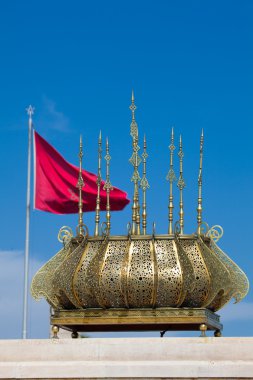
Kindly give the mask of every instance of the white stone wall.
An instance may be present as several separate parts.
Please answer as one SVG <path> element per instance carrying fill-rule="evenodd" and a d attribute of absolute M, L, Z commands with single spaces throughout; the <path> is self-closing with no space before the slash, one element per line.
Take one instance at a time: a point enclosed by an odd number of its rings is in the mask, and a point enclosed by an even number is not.
<path fill-rule="evenodd" d="M 68 339 L 34 340 L 0 340 L 0 379 L 7 379 L 149 379 L 253 379 L 253 338 L 173 338 L 140 338 Z"/>

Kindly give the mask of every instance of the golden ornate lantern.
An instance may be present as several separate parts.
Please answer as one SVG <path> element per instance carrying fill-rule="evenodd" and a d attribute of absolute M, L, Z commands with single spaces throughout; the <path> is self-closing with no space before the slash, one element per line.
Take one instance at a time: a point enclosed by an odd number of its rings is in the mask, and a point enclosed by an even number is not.
<path fill-rule="evenodd" d="M 167 177 L 170 186 L 169 203 L 169 218 L 168 233 L 164 235 L 157 235 L 153 226 L 153 234 L 147 234 L 146 192 L 149 186 L 146 176 L 146 161 L 148 157 L 145 136 L 144 140 L 143 155 L 139 156 L 139 146 L 138 129 L 135 117 L 135 106 L 133 94 L 130 108 L 132 113 L 131 132 L 133 144 L 133 152 L 130 160 L 134 169 L 132 179 L 134 186 L 132 209 L 132 222 L 129 226 L 128 234 L 123 236 L 111 236 L 110 193 L 112 187 L 110 181 L 110 157 L 108 139 L 106 145 L 106 180 L 104 188 L 107 193 L 106 221 L 100 230 L 101 147 L 101 133 L 99 137 L 97 195 L 94 236 L 89 236 L 87 227 L 83 224 L 82 201 L 82 144 L 80 140 L 80 172 L 78 181 L 79 191 L 79 221 L 76 238 L 68 227 L 63 227 L 58 236 L 64 247 L 36 273 L 32 281 L 31 290 L 33 297 L 38 300 L 42 295 L 52 307 L 51 323 L 54 327 L 54 335 L 58 327 L 72 330 L 75 338 L 79 331 L 180 330 L 200 330 L 204 336 L 206 330 L 215 330 L 215 336 L 220 336 L 222 328 L 219 317 L 215 312 L 221 308 L 234 297 L 237 303 L 246 296 L 249 286 L 248 279 L 244 273 L 216 244 L 223 232 L 221 227 L 215 226 L 209 229 L 208 225 L 202 222 L 202 167 L 204 135 L 202 130 L 200 145 L 200 165 L 198 181 L 197 232 L 190 235 L 184 234 L 184 210 L 183 193 L 185 185 L 183 174 L 183 143 L 180 135 L 179 152 L 180 172 L 177 185 L 180 193 L 179 212 L 179 221 L 173 224 L 173 184 L 176 180 L 173 163 L 174 147 L 174 133 L 172 129 L 170 149 L 170 167 Z M 143 160 L 143 174 L 141 179 L 138 170 Z M 140 186 L 142 190 L 142 206 L 140 202 Z"/>

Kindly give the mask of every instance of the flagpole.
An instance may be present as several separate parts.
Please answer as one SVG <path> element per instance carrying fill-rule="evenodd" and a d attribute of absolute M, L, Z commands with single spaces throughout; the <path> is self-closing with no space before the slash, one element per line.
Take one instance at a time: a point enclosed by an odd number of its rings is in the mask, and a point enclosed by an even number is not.
<path fill-rule="evenodd" d="M 29 242 L 30 222 L 31 194 L 30 196 L 31 190 L 31 156 L 32 134 L 32 116 L 34 112 L 34 108 L 30 105 L 26 110 L 29 117 L 28 124 L 29 129 L 28 130 L 28 158 L 27 181 L 27 189 L 26 212 L 26 234 L 25 245 L 24 268 L 24 283 L 23 306 L 23 317 L 22 338 L 27 340 L 27 335 L 28 299 L 28 288 L 29 266 Z"/>

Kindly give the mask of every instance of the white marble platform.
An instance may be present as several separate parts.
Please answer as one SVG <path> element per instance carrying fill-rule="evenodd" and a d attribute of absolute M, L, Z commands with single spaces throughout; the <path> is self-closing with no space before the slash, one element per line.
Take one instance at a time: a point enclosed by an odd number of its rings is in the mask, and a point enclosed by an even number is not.
<path fill-rule="evenodd" d="M 21 340 L 0 340 L 0 379 L 7 379 L 136 379 L 242 379 L 253 379 L 253 338 L 165 338 L 107 338 L 99 339 L 95 338 L 81 339 Z"/>

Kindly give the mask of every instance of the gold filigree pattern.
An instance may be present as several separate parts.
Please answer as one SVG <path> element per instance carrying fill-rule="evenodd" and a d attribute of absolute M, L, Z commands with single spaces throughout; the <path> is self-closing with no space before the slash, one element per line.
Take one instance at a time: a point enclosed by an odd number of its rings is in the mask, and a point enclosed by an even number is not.
<path fill-rule="evenodd" d="M 64 247 L 67 243 L 69 243 L 73 236 L 73 233 L 71 228 L 67 226 L 62 226 L 64 227 L 61 227 L 58 234 L 58 238 L 59 242 L 63 243 Z"/>
<path fill-rule="evenodd" d="M 247 294 L 249 290 L 249 282 L 246 275 L 217 245 L 212 239 L 210 242 L 210 249 L 216 254 L 226 267 L 229 271 L 232 285 L 231 284 L 231 289 L 229 293 L 225 296 L 221 297 L 221 298 L 217 304 L 215 310 L 217 310 L 224 306 L 231 298 L 235 298 L 235 303 L 240 302 Z"/>
<path fill-rule="evenodd" d="M 97 241 L 88 242 L 85 251 L 84 251 L 78 266 L 75 273 L 73 280 L 73 287 L 75 291 L 75 295 L 79 302 L 83 308 L 90 307 L 98 307 L 96 300 L 90 292 L 87 286 L 87 282 L 88 270 L 90 266 L 92 260 L 99 250 L 102 242 L 101 240 L 95 240 Z"/>
<path fill-rule="evenodd" d="M 93 304 L 95 304 L 95 307 L 105 307 L 105 303 L 103 298 L 101 297 L 99 284 L 100 278 L 101 269 L 102 269 L 107 248 L 108 242 L 108 235 L 106 235 L 100 245 L 98 249 L 95 253 L 93 258 L 91 260 L 87 269 L 86 287 L 86 291 L 90 294 L 93 299 Z"/>
<path fill-rule="evenodd" d="M 210 237 L 214 242 L 218 242 L 221 238 L 223 235 L 223 228 L 221 226 L 217 225 L 216 225 L 212 227 L 207 231 L 206 236 Z"/>
<path fill-rule="evenodd" d="M 218 295 L 223 294 L 227 294 L 231 286 L 231 278 L 229 272 L 226 267 L 222 262 L 208 247 L 204 242 L 200 236 L 198 239 L 198 246 L 205 261 L 211 279 L 209 287 L 209 293 L 207 298 L 203 305 L 205 307 L 207 307 L 214 311 L 214 306 L 213 302 Z"/>
<path fill-rule="evenodd" d="M 34 299 L 38 301 L 40 298 L 44 297 L 50 305 L 57 309 L 60 306 L 62 306 L 56 296 L 56 290 L 54 287 L 52 282 L 54 278 L 55 271 L 59 266 L 69 255 L 77 246 L 71 242 L 70 242 L 63 248 L 44 265 L 37 272 L 34 276 L 32 280 L 31 287 L 31 293 Z"/>
<path fill-rule="evenodd" d="M 77 308 L 125 308 L 188 307 L 192 308 L 205 307 L 214 311 L 220 308 L 233 297 L 239 302 L 248 292 L 248 281 L 245 275 L 217 246 L 212 239 L 195 236 L 163 235 L 162 237 L 148 236 L 129 238 L 124 237 L 116 239 L 107 235 L 103 238 L 83 238 L 79 240 L 74 238 L 52 259 L 37 273 L 33 280 L 31 289 L 33 296 L 37 299 L 43 295 L 54 308 L 72 309 Z"/>
<path fill-rule="evenodd" d="M 139 307 L 151 307 L 154 289 L 154 275 L 151 256 L 151 241 L 147 240 L 135 240 L 131 242 L 130 249 L 130 265 L 127 282 L 128 296 L 128 300 L 129 306 L 134 308 Z"/>
<path fill-rule="evenodd" d="M 87 242 L 87 238 L 80 236 L 79 244 L 76 249 L 67 256 L 63 262 L 59 265 L 54 274 L 53 282 L 53 286 L 56 290 L 56 296 L 60 304 L 63 304 L 65 309 L 76 308 L 80 308 L 81 306 L 75 296 L 73 288 L 73 279 L 75 274 L 76 268 L 80 260 Z"/>
<path fill-rule="evenodd" d="M 104 261 L 99 278 L 99 289 L 102 297 L 104 301 L 106 307 L 125 307 L 125 303 L 124 292 L 122 281 L 122 267 L 126 256 L 128 252 L 128 241 L 124 240 L 126 241 L 109 242 L 106 251 Z"/>
<path fill-rule="evenodd" d="M 169 305 L 172 307 L 176 307 L 182 291 L 182 274 L 177 252 L 175 248 L 173 240 L 155 240 L 154 244 L 155 248 L 157 264 L 158 272 L 158 282 L 156 303 L 157 307 L 161 307 L 165 305 Z"/>
<path fill-rule="evenodd" d="M 210 286 L 210 278 L 209 273 L 202 255 L 198 248 L 197 243 L 195 239 L 181 239 L 180 243 L 183 249 L 186 253 L 190 261 L 191 261 L 195 276 L 194 287 L 192 291 L 189 291 L 182 306 L 186 307 L 201 307 L 207 298 Z"/>
<path fill-rule="evenodd" d="M 182 289 L 177 305 L 177 307 L 181 306 L 185 299 L 187 294 L 188 293 L 192 291 L 194 287 L 195 279 L 193 266 L 191 262 L 183 248 L 177 235 L 174 242 L 173 242 L 176 248 L 178 255 L 180 266 L 182 273 Z"/>

